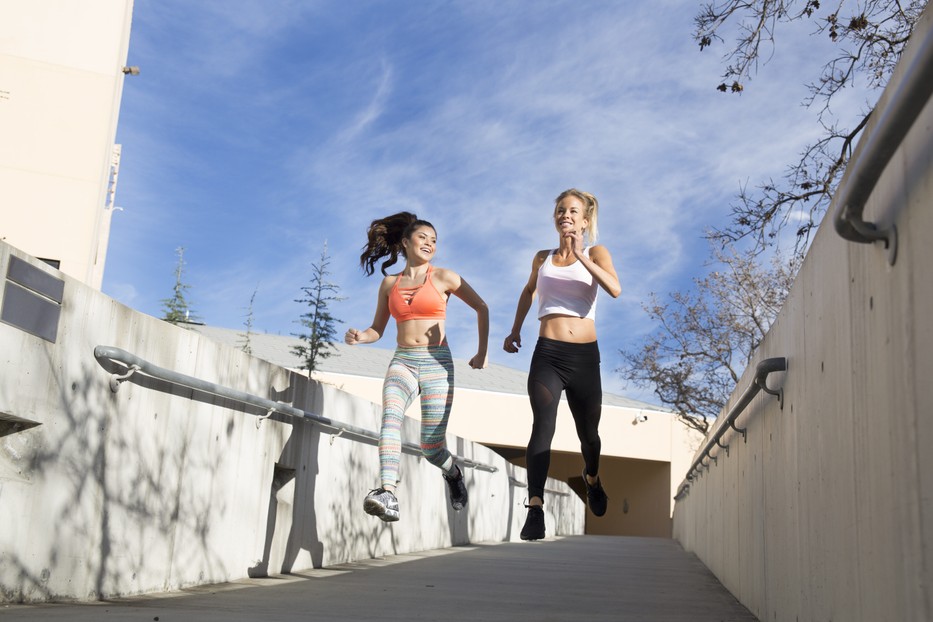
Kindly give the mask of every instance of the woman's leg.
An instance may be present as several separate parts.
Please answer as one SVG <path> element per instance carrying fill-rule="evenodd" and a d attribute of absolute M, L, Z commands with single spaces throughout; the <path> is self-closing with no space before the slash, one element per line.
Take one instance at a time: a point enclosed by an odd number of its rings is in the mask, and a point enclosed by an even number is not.
<path fill-rule="evenodd" d="M 412 365 L 397 354 L 390 363 L 383 385 L 383 413 L 379 443 L 380 475 L 383 488 L 393 492 L 397 486 L 401 451 L 401 427 L 404 415 L 418 388 L 418 382 L 416 372 Z"/>
<path fill-rule="evenodd" d="M 602 516 L 606 512 L 608 498 L 598 477 L 601 451 L 601 442 L 598 431 L 601 414 L 601 406 L 602 396 L 598 347 L 596 343 L 584 344 L 577 348 L 572 357 L 574 371 L 568 382 L 566 393 L 569 407 L 573 416 L 585 465 L 583 471 L 587 495 L 587 504 L 595 516 Z"/>
<path fill-rule="evenodd" d="M 421 450 L 428 462 L 448 473 L 453 470 L 453 458 L 446 446 L 446 432 L 453 400 L 454 374 L 453 359 L 447 346 L 436 346 L 426 350 L 419 369 L 419 383 L 421 394 Z"/>
<path fill-rule="evenodd" d="M 578 437 L 581 444 L 581 452 L 584 458 L 586 474 L 594 477 L 598 476 L 601 447 L 601 440 L 597 431 L 601 417 L 601 408 L 602 394 L 600 372 L 600 359 L 597 343 L 589 344 L 575 344 L 574 352 L 569 358 L 573 371 L 565 389 L 568 405 L 573 416 Z"/>
<path fill-rule="evenodd" d="M 543 504 L 543 494 L 550 463 L 550 447 L 556 428 L 557 413 L 563 381 L 549 354 L 539 343 L 534 352 L 528 376 L 527 386 L 533 417 L 533 426 L 526 452 L 526 466 L 528 473 L 528 487 L 529 505 Z"/>

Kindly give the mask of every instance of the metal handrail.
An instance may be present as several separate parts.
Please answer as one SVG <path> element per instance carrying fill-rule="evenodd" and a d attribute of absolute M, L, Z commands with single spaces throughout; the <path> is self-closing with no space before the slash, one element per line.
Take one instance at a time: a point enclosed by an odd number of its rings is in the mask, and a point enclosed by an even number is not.
<path fill-rule="evenodd" d="M 518 479 L 513 476 L 509 476 L 509 480 L 510 484 L 520 488 L 527 488 L 528 486 L 527 482 L 524 482 Z M 543 491 L 556 496 L 569 497 L 570 493 L 545 487 Z"/>
<path fill-rule="evenodd" d="M 333 438 L 348 434 L 352 436 L 378 441 L 379 434 L 370 430 L 333 420 L 322 415 L 297 408 L 289 404 L 268 399 L 159 367 L 137 356 L 119 348 L 107 346 L 97 346 L 94 350 L 94 357 L 103 368 L 105 360 L 115 361 L 128 369 L 124 374 L 111 373 L 110 386 L 112 391 L 117 392 L 121 383 L 131 379 L 134 374 L 142 374 L 160 380 L 259 408 L 267 413 L 260 418 L 266 418 L 277 413 L 301 419 L 307 419 L 336 432 Z M 498 471 L 497 467 L 478 462 L 455 454 L 454 458 L 459 465 L 481 471 L 494 472 Z M 423 454 L 420 445 L 402 441 L 402 451 L 419 456 Z"/>
<path fill-rule="evenodd" d="M 834 228 L 841 237 L 859 243 L 870 243 L 883 240 L 888 251 L 888 263 L 892 265 L 896 262 L 897 242 L 897 230 L 893 222 L 888 228 L 863 220 L 863 210 L 868 199 L 888 163 L 933 93 L 933 29 L 928 29 L 925 38 L 918 43 L 919 48 L 896 86 L 896 90 L 884 104 L 883 109 L 877 109 L 871 114 L 879 115 L 877 123 L 859 145 L 844 174 L 834 200 L 837 207 L 834 216 Z"/>
<path fill-rule="evenodd" d="M 738 428 L 735 424 L 737 418 L 759 392 L 763 391 L 771 395 L 778 397 L 783 409 L 783 387 L 778 389 L 772 389 L 767 386 L 767 378 L 770 373 L 781 371 L 786 371 L 786 359 L 782 357 L 764 359 L 756 367 L 756 373 L 752 382 L 726 416 L 724 420 L 712 437 L 707 442 L 699 456 L 693 463 L 687 473 L 674 499 L 679 501 L 689 490 L 689 485 L 700 471 L 701 467 L 709 469 L 709 463 L 704 464 L 702 460 L 707 459 L 712 462 L 718 462 L 719 451 L 714 456 L 710 452 L 714 446 L 726 451 L 728 456 L 729 445 L 720 442 L 725 433 L 731 428 L 746 438 L 747 428 Z"/>

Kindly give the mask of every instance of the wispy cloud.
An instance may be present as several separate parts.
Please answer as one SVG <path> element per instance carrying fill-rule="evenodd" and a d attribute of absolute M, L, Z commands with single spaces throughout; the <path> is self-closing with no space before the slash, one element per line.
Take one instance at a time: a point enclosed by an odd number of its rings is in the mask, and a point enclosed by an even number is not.
<path fill-rule="evenodd" d="M 232 0 L 199 2 L 136 3 L 130 57 L 144 72 L 127 83 L 119 129 L 125 156 L 117 202 L 127 210 L 116 218 L 104 290 L 153 314 L 170 291 L 175 247 L 185 246 L 193 297 L 206 322 L 241 327 L 250 295 L 259 286 L 254 311 L 256 328 L 290 334 L 301 309 L 294 301 L 327 239 L 334 276 L 348 299 L 337 308 L 348 325 L 367 326 L 374 310 L 376 279 L 365 279 L 357 265 L 369 220 L 406 209 L 432 220 L 439 230 L 438 263 L 464 274 L 493 308 L 492 358 L 522 367 L 529 356 L 508 357 L 499 350 L 535 251 L 557 242 L 550 216 L 554 196 L 571 185 L 592 191 L 601 200 L 600 239 L 613 254 L 625 289 L 622 299 L 601 301 L 599 325 L 607 382 L 618 362 L 615 351 L 651 329 L 639 305 L 649 294 L 687 285 L 707 254 L 702 230 L 723 220 L 739 183 L 778 174 L 812 128 L 812 116 L 799 108 L 800 90 L 787 95 L 794 68 L 777 67 L 778 80 L 761 79 L 741 97 L 724 96 L 713 88 L 721 69 L 714 53 L 699 53 L 690 39 L 694 0 L 591 4 L 570 2 L 520 3 L 323 3 Z M 468 308 L 452 301 L 450 331 L 456 355 L 467 357 L 475 343 L 475 325 Z M 536 323 L 531 315 L 525 325 L 526 344 L 532 344 Z"/>

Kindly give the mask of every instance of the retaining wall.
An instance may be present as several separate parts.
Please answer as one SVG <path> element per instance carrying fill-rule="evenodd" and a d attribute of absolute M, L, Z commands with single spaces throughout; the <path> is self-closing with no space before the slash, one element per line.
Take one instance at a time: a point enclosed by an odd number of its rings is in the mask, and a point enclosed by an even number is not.
<path fill-rule="evenodd" d="M 687 550 L 695 552 L 737 598 L 762 620 L 917 621 L 933 620 L 933 372 L 933 244 L 933 106 L 928 103 L 888 166 L 866 206 L 865 220 L 896 224 L 899 238 L 896 263 L 889 265 L 884 247 L 850 243 L 835 234 L 831 213 L 822 225 L 779 317 L 738 386 L 734 399 L 750 384 L 757 362 L 768 357 L 787 357 L 788 370 L 771 376 L 770 384 L 784 385 L 784 409 L 775 398 L 761 392 L 737 423 L 747 429 L 747 441 L 733 431 L 723 438 L 730 450 L 714 450 L 717 459 L 674 506 L 674 535 Z M 890 99 L 911 56 L 908 50 L 864 134 L 870 136 L 880 112 Z M 913 36 L 920 41 L 930 29 L 933 16 L 928 10 Z"/>
<path fill-rule="evenodd" d="M 1 300 L 5 321 L 0 323 L 0 539 L 0 602 L 111 598 L 330 565 L 367 558 L 477 542 L 516 540 L 524 519 L 524 470 L 509 464 L 486 447 L 455 436 L 447 437 L 453 453 L 499 468 L 495 473 L 465 469 L 471 503 L 460 514 L 450 509 L 440 471 L 418 457 L 403 453 L 399 492 L 402 520 L 390 525 L 361 512 L 362 497 L 378 484 L 378 453 L 375 444 L 332 435 L 318 424 L 277 415 L 262 420 L 264 412 L 136 374 L 113 392 L 110 387 L 111 372 L 126 371 L 107 362 L 107 370 L 94 357 L 95 346 L 120 347 L 159 367 L 274 400 L 364 429 L 379 430 L 380 407 L 126 307 L 0 241 L 0 275 L 6 277 Z M 549 534 L 583 534 L 585 506 L 567 485 L 551 479 L 548 486 L 563 493 L 547 505 Z M 405 421 L 403 438 L 417 443 L 419 422 Z M 55 300 L 55 283 L 61 283 L 60 305 Z M 24 299 L 32 306 L 17 315 Z M 42 283 L 53 289 L 49 299 Z"/>

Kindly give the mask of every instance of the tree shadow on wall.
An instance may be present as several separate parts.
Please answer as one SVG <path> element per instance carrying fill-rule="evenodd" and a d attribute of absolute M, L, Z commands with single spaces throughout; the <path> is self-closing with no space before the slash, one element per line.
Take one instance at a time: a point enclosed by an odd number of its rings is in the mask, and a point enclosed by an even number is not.
<path fill-rule="evenodd" d="M 199 546 L 192 546 L 187 552 L 207 559 L 206 568 L 222 567 L 207 544 L 212 509 L 210 497 L 185 487 L 190 436 L 181 432 L 180 444 L 169 451 L 152 442 L 153 427 L 139 426 L 136 421 L 120 416 L 121 405 L 95 363 L 81 365 L 79 373 L 64 373 L 47 352 L 46 361 L 52 371 L 47 401 L 61 407 L 43 414 L 42 425 L 5 436 L 1 458 L 38 491 L 48 481 L 55 496 L 33 507 L 53 508 L 53 517 L 32 517 L 33 523 L 21 531 L 27 539 L 22 548 L 0 553 L 6 577 L 17 576 L 12 585 L 0 585 L 0 594 L 6 602 L 34 602 L 76 597 L 93 600 L 119 594 L 138 593 L 136 575 L 152 574 L 149 543 L 153 530 L 169 541 L 181 529 L 193 534 Z M 46 559 L 38 560 L 24 553 L 31 538 L 40 538 L 50 551 Z M 197 466 L 213 474 L 219 468 L 218 457 L 203 464 Z M 5 496 L 0 486 L 0 505 L 15 491 L 10 485 Z M 60 593 L 55 584 L 71 586 L 73 593 Z M 17 444 L 22 451 L 9 452 L 10 444 Z M 154 566 L 163 567 L 167 560 L 158 560 Z M 85 569 L 74 576 L 76 565 Z M 166 581 L 171 570 L 165 569 Z"/>
<path fill-rule="evenodd" d="M 398 552 L 392 524 L 362 513 L 362 499 L 379 481 L 378 440 L 359 436 L 347 431 L 340 432 L 305 420 L 300 428 L 296 426 L 292 437 L 302 431 L 302 443 L 292 443 L 283 451 L 278 467 L 295 468 L 299 463 L 304 471 L 296 472 L 295 501 L 293 508 L 292 532 L 301 519 L 310 523 L 303 533 L 290 533 L 282 572 L 294 571 L 294 555 L 302 548 L 310 550 L 315 569 L 323 566 L 324 558 L 330 563 L 340 563 Z M 380 409 L 368 403 L 364 406 L 357 402 L 338 398 L 328 403 L 329 391 L 325 391 L 323 383 L 297 373 L 290 379 L 289 388 L 273 398 L 293 404 L 296 408 L 325 415 L 341 412 L 336 417 L 346 420 L 349 415 L 344 409 Z M 326 477 L 327 494 L 318 494 L 318 506 L 314 504 L 316 487 L 311 479 L 320 476 Z M 420 451 L 413 457 L 408 450 L 403 450 L 403 461 L 415 460 L 413 464 L 405 464 L 402 468 L 414 468 L 420 460 Z M 326 530 L 320 533 L 316 516 L 325 516 Z M 372 421 L 371 433 L 378 434 L 378 414 Z M 270 520 L 267 530 L 267 543 L 272 536 L 271 531 L 275 528 Z M 306 483 L 298 482 L 304 474 Z M 298 460 L 299 454 L 305 462 Z"/>
<path fill-rule="evenodd" d="M 317 450 L 321 436 L 321 428 L 309 419 L 302 419 L 278 413 L 269 413 L 259 407 L 137 373 L 127 380 L 149 389 L 231 410 L 233 416 L 240 416 L 244 413 L 291 427 L 288 439 L 274 465 L 268 497 L 266 528 L 262 556 L 254 566 L 247 568 L 247 576 L 256 577 L 268 576 L 270 564 L 280 551 L 275 547 L 277 538 L 287 531 L 287 537 L 281 557 L 281 565 L 273 572 L 290 573 L 302 550 L 309 551 L 313 568 L 321 567 L 324 554 L 324 546 L 317 534 L 317 516 L 314 505 L 319 467 Z M 269 400 L 290 404 L 301 410 L 313 412 L 322 399 L 320 387 L 303 376 L 289 372 L 289 385 L 281 392 L 271 387 Z M 99 362 L 111 373 L 122 374 L 121 366 L 108 359 Z"/>

